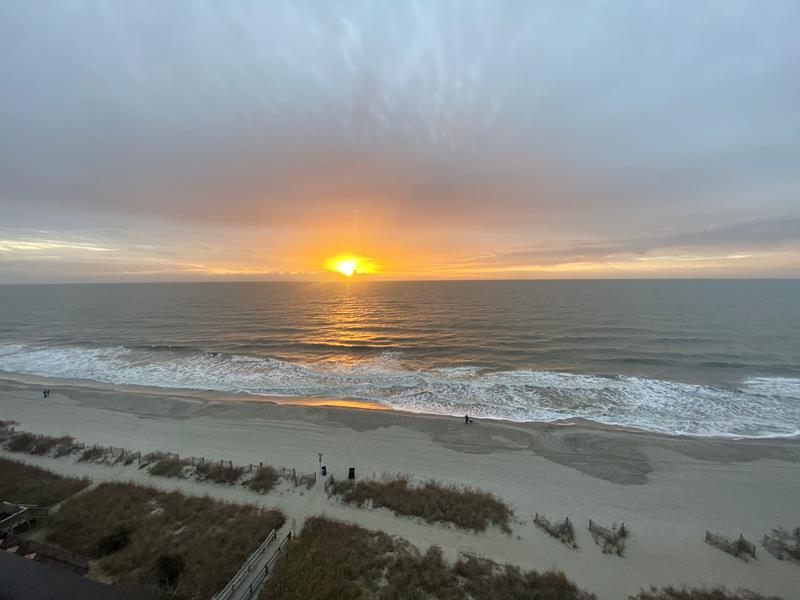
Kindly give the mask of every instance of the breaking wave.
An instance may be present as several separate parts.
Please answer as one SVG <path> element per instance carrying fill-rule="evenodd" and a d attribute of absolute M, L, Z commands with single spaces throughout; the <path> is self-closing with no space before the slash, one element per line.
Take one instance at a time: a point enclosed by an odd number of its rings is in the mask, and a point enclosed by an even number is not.
<path fill-rule="evenodd" d="M 601 376 L 537 370 L 492 371 L 472 366 L 416 370 L 405 364 L 400 353 L 385 352 L 375 357 L 351 362 L 292 362 L 276 359 L 181 348 L 46 346 L 0 344 L 0 371 L 60 378 L 95 380 L 104 383 L 303 397 L 325 397 L 377 401 L 391 408 L 409 411 L 522 421 L 552 421 L 575 418 L 666 433 L 702 436 L 777 437 L 800 435 L 800 378 L 756 377 L 744 380 L 738 389 L 734 389 L 631 376 Z"/>

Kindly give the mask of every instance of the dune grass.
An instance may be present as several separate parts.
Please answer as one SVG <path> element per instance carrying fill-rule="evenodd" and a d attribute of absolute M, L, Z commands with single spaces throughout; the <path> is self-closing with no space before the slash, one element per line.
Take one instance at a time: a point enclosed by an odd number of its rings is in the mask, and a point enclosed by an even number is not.
<path fill-rule="evenodd" d="M 16 461 L 0 458 L 0 500 L 23 504 L 30 504 L 42 506 L 51 506 L 62 501 L 88 486 L 90 482 L 88 479 L 69 478 L 58 475 L 50 471 Z"/>
<path fill-rule="evenodd" d="M 14 434 L 6 441 L 5 446 L 9 451 L 25 453 L 36 455 L 52 454 L 56 457 L 64 456 L 73 452 L 79 448 L 74 439 L 70 436 L 62 436 L 58 437 L 32 434 L 27 432 L 19 432 Z"/>
<path fill-rule="evenodd" d="M 462 560 L 453 565 L 446 563 L 439 547 L 432 547 L 424 555 L 405 540 L 349 524 L 339 523 L 320 516 L 307 520 L 299 537 L 292 541 L 276 563 L 273 574 L 262 593 L 261 599 L 290 599 L 321 600 L 331 598 L 395 600 L 420 600 L 428 598 L 455 600 L 470 598 L 477 600 L 511 600 L 524 599 L 561 600 L 592 600 L 594 596 L 580 590 L 561 573 L 549 572 L 541 574 L 532 571 L 524 572 L 515 567 L 498 565 L 491 561 L 474 557 Z"/>
<path fill-rule="evenodd" d="M 236 505 L 205 498 L 185 496 L 176 492 L 167 493 L 134 484 L 106 483 L 64 503 L 48 522 L 47 541 L 77 553 L 98 559 L 98 565 L 104 575 L 121 585 L 154 589 L 159 586 L 177 585 L 176 598 L 208 598 L 221 589 L 271 530 L 280 527 L 286 518 L 278 510 L 263 510 L 251 505 Z M 165 566 L 184 565 L 179 576 L 164 576 Z"/>
<path fill-rule="evenodd" d="M 280 473 L 273 466 L 261 466 L 256 470 L 252 479 L 246 483 L 251 490 L 264 494 L 268 492 L 275 487 L 280 478 Z"/>
<path fill-rule="evenodd" d="M 163 477 L 181 477 L 185 468 L 190 462 L 161 453 L 151 453 L 145 457 L 145 460 L 155 463 L 148 469 L 151 475 Z"/>
<path fill-rule="evenodd" d="M 668 587 L 660 589 L 652 588 L 649 590 L 644 590 L 635 595 L 630 597 L 630 600 L 781 600 L 780 598 L 772 596 L 765 596 L 746 590 L 729 591 L 722 587 L 712 588 L 681 588 Z"/>
<path fill-rule="evenodd" d="M 218 483 L 231 485 L 237 483 L 246 471 L 245 467 L 236 465 L 205 462 L 200 464 L 196 465 L 195 470 L 199 479 L 212 481 Z"/>
<path fill-rule="evenodd" d="M 103 448 L 99 447 L 90 447 L 81 452 L 79 459 L 79 462 L 95 462 L 100 460 L 105 457 L 105 452 Z"/>
<path fill-rule="evenodd" d="M 510 522 L 513 512 L 505 502 L 490 493 L 470 488 L 462 488 L 433 481 L 428 481 L 418 486 L 412 485 L 409 476 L 396 475 L 379 480 L 361 480 L 357 482 L 330 480 L 329 485 L 329 494 L 339 496 L 343 502 L 361 507 L 369 502 L 374 507 L 385 507 L 400 515 L 419 517 L 429 523 L 439 522 L 450 523 L 461 528 L 476 531 L 484 531 L 489 525 L 495 525 L 506 532 L 510 532 Z"/>

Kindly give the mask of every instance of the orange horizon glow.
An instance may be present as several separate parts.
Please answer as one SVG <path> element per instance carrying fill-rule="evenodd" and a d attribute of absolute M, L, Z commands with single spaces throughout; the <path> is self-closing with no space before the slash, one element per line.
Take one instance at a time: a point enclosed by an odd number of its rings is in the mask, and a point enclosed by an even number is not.
<path fill-rule="evenodd" d="M 370 274 L 378 271 L 373 259 L 348 253 L 345 253 L 330 257 L 325 260 L 325 268 L 330 271 L 338 273 L 349 278 L 356 274 Z"/>

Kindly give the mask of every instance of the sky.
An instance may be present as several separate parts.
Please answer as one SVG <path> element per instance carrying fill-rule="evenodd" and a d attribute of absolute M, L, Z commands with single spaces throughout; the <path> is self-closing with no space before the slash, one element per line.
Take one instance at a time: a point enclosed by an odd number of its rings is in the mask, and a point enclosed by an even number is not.
<path fill-rule="evenodd" d="M 362 256 L 363 279 L 687 277 L 799 277 L 800 271 L 800 4 L 795 0 L 617 1 L 258 1 L 145 0 L 113 2 L 0 0 L 0 283 L 327 279 L 330 256 Z"/>

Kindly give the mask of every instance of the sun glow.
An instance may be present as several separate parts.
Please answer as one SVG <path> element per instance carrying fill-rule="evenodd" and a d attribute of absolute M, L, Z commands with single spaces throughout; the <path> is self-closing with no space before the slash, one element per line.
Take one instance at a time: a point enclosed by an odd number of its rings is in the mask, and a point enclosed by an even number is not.
<path fill-rule="evenodd" d="M 355 274 L 361 274 L 374 273 L 376 269 L 372 260 L 368 258 L 347 254 L 343 254 L 328 258 L 325 262 L 326 269 L 342 274 L 347 277 L 351 277 Z"/>

